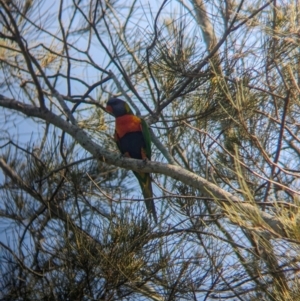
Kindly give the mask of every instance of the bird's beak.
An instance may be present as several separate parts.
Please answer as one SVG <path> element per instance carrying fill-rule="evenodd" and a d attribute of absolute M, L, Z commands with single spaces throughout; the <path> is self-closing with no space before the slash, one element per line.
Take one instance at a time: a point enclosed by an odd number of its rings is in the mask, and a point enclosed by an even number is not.
<path fill-rule="evenodd" d="M 107 105 L 109 106 L 106 106 L 106 111 L 111 114 L 113 114 L 113 110 L 111 106 Z"/>

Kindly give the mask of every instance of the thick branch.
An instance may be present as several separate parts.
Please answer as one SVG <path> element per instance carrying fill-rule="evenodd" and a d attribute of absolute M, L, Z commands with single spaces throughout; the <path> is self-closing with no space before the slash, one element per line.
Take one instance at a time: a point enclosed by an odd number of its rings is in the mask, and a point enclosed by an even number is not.
<path fill-rule="evenodd" d="M 207 14 L 206 9 L 202 0 L 194 0 L 193 3 L 196 10 L 197 16 L 197 20 L 202 30 L 203 35 L 205 43 L 206 43 L 208 51 L 211 52 L 211 50 L 215 47 L 217 43 L 217 39 L 214 31 L 213 26 L 210 21 Z"/>
<path fill-rule="evenodd" d="M 259 214 L 263 221 L 275 232 L 280 235 L 285 236 L 282 223 L 269 214 L 258 210 L 256 206 L 249 204 L 243 203 L 241 199 L 222 189 L 216 185 L 197 175 L 179 166 L 156 162 L 145 161 L 126 158 L 114 153 L 102 146 L 94 142 L 84 130 L 64 120 L 46 109 L 43 110 L 39 108 L 19 102 L 14 99 L 9 99 L 0 94 L 0 106 L 6 108 L 18 111 L 30 117 L 34 117 L 39 118 L 50 123 L 64 131 L 74 138 L 82 147 L 93 155 L 97 159 L 116 166 L 131 170 L 163 174 L 180 181 L 185 184 L 200 190 L 205 195 L 219 199 L 225 199 L 229 201 L 229 203 L 239 204 L 240 208 L 244 211 L 255 216 Z"/>

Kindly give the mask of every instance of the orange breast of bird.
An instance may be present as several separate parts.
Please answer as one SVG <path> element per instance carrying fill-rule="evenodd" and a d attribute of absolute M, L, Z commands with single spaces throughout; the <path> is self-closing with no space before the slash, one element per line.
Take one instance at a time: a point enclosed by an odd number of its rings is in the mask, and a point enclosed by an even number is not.
<path fill-rule="evenodd" d="M 117 118 L 116 119 L 116 132 L 119 138 L 121 138 L 126 134 L 131 132 L 135 132 L 142 131 L 141 124 L 141 119 L 138 117 L 134 115 L 125 115 Z"/>

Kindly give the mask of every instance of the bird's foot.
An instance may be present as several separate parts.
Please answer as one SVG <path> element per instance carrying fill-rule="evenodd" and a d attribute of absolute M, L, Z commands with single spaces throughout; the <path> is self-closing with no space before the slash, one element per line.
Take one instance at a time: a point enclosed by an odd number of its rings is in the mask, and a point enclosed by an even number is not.
<path fill-rule="evenodd" d="M 126 158 L 130 158 L 130 156 L 128 152 L 123 153 L 125 154 L 121 154 L 121 157 Z"/>

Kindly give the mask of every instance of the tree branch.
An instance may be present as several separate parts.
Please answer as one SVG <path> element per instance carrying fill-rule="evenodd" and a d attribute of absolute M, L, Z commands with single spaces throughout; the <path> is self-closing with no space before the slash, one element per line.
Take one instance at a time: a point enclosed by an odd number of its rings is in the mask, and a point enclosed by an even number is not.
<path fill-rule="evenodd" d="M 13 99 L 10 99 L 0 94 L 0 106 L 20 112 L 30 117 L 34 117 L 39 118 L 48 122 L 64 131 L 74 138 L 82 147 L 93 155 L 97 159 L 116 166 L 131 170 L 152 173 L 157 173 L 166 175 L 183 183 L 201 191 L 203 194 L 216 199 L 222 198 L 228 200 L 231 205 L 238 203 L 239 208 L 250 216 L 252 215 L 260 218 L 265 223 L 264 228 L 282 236 L 286 236 L 283 225 L 282 223 L 270 214 L 260 211 L 257 206 L 250 204 L 243 203 L 241 199 L 222 189 L 216 185 L 197 175 L 179 166 L 156 162 L 139 160 L 126 158 L 114 153 L 102 146 L 94 142 L 84 130 L 64 120 L 46 109 L 43 110 L 30 105 L 24 104 Z"/>

